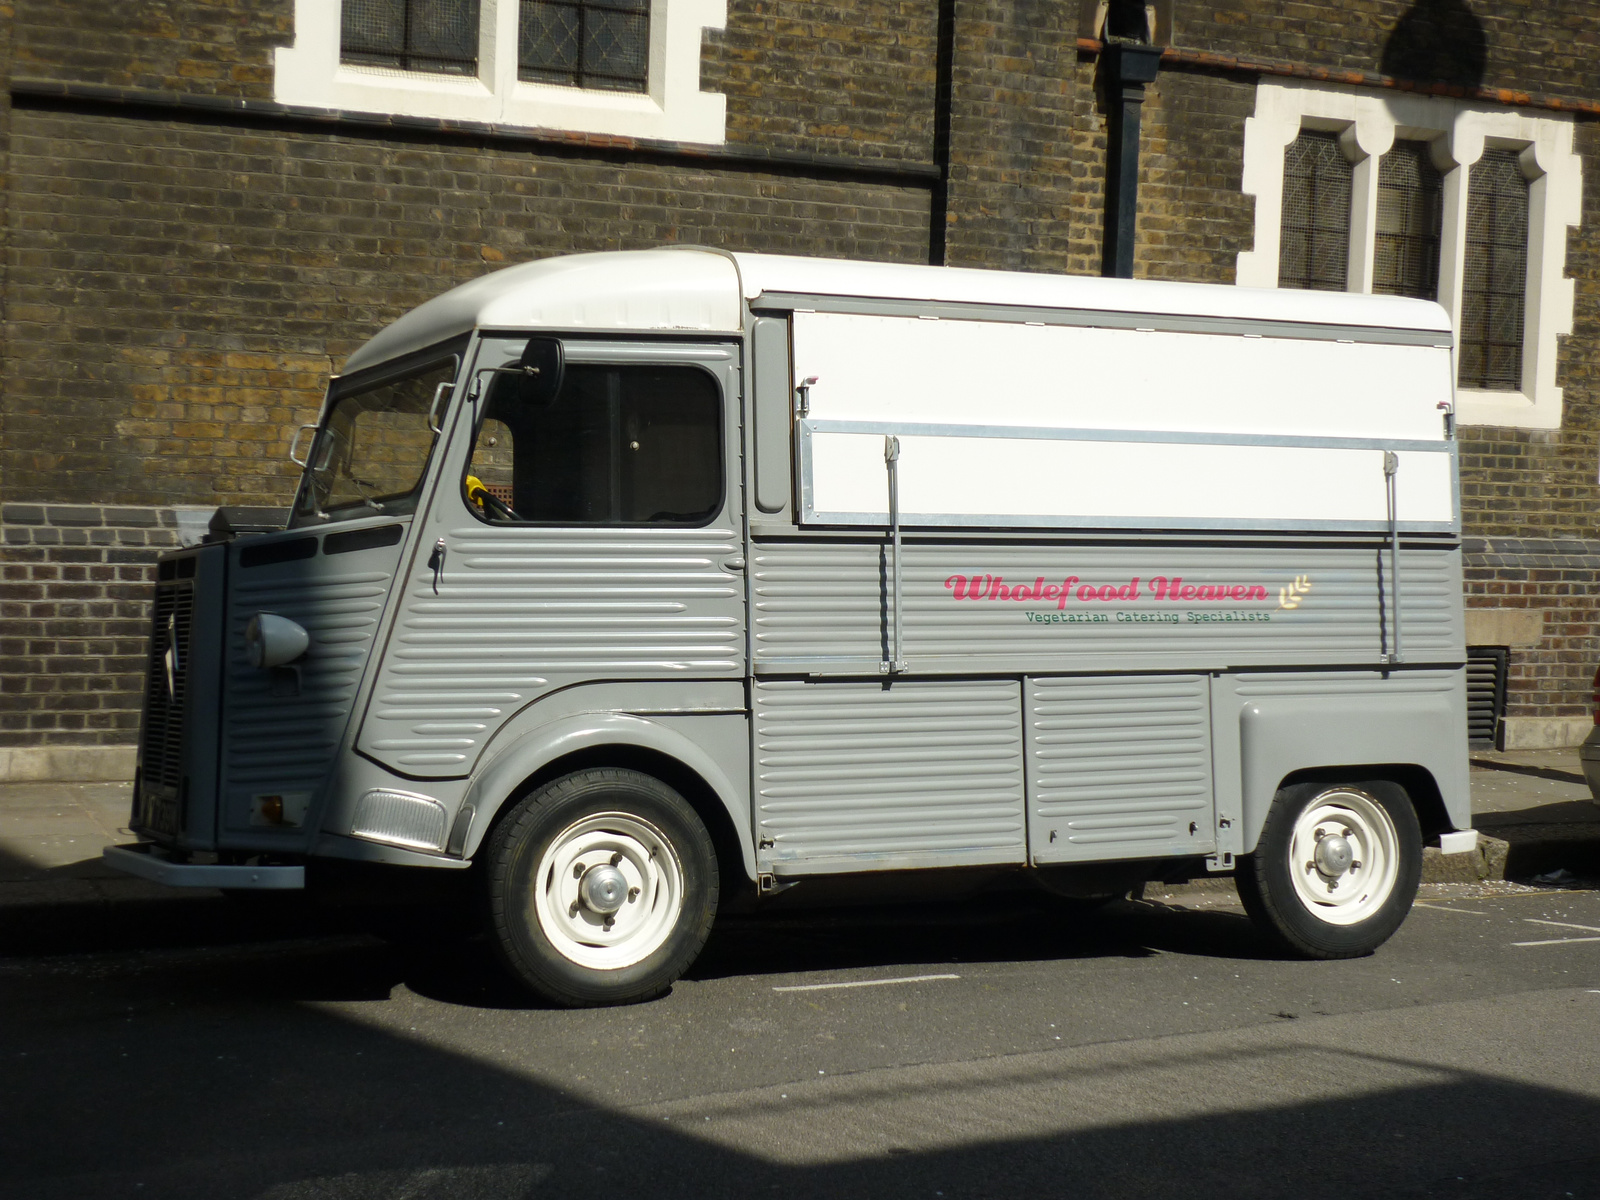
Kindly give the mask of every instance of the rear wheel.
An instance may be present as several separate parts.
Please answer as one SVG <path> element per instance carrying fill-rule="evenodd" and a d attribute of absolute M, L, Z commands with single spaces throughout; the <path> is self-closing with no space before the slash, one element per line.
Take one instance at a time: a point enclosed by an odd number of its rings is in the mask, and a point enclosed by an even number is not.
<path fill-rule="evenodd" d="M 1235 881 L 1247 912 L 1263 930 L 1294 954 L 1323 960 L 1369 955 L 1398 929 L 1409 910 L 1420 880 L 1422 845 L 1417 816 L 1404 790 L 1384 780 L 1353 784 L 1301 783 L 1280 790 L 1270 807 L 1256 851 L 1239 863 Z"/>
<path fill-rule="evenodd" d="M 500 957 L 523 982 L 546 999 L 569 1007 L 629 1003 L 653 998 L 666 990 L 694 960 L 708 935 L 718 900 L 718 871 L 710 836 L 692 807 L 672 788 L 649 776 L 627 770 L 591 769 L 553 781 L 520 801 L 497 828 L 490 843 L 487 877 L 492 928 Z"/>

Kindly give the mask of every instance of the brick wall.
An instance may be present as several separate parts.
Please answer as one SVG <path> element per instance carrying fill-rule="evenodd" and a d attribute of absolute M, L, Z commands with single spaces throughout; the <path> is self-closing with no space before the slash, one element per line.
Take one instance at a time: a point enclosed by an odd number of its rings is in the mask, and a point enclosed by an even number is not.
<path fill-rule="evenodd" d="M 1556 0 L 1536 4 L 1483 0 L 1364 0 L 1360 4 L 1335 2 L 1282 4 L 1264 0 L 1236 0 L 1231 4 L 1204 6 L 1174 4 L 1175 43 L 1221 54 L 1265 56 L 1332 68 L 1382 72 L 1413 79 L 1423 75 L 1460 84 L 1476 73 L 1487 86 L 1594 97 L 1594 63 L 1600 60 L 1600 10 L 1588 0 Z M 1479 68 L 1474 72 L 1473 43 L 1477 41 Z"/>
<path fill-rule="evenodd" d="M 1509 721 L 1558 723 L 1576 720 L 1575 731 L 1589 710 L 1590 684 L 1600 661 L 1600 405 L 1600 203 L 1600 126 L 1582 122 L 1576 130 L 1576 147 L 1585 162 L 1583 223 L 1568 238 L 1566 272 L 1576 283 L 1574 332 L 1560 343 L 1558 381 L 1564 390 L 1562 429 L 1546 431 L 1471 426 L 1461 428 L 1462 497 L 1466 532 L 1483 541 L 1468 540 L 1468 606 L 1543 610 L 1545 634 L 1538 645 L 1511 649 L 1507 715 Z"/>
<path fill-rule="evenodd" d="M 135 741 L 139 724 L 155 558 L 162 550 L 179 545 L 179 514 L 171 508 L 12 504 L 0 505 L 0 533 L 6 549 L 0 582 L 0 746 L 76 746 L 125 744 Z"/>
<path fill-rule="evenodd" d="M 702 62 L 702 88 L 726 96 L 728 141 L 793 151 L 891 161 L 930 162 L 932 151 L 935 72 L 936 4 L 903 0 L 868 0 L 849 3 L 806 3 L 799 0 L 729 0 L 726 30 L 707 33 Z"/>
<path fill-rule="evenodd" d="M 1135 271 L 1136 277 L 1233 284 L 1237 254 L 1253 245 L 1254 199 L 1241 193 L 1243 157 L 1242 124 L 1253 110 L 1256 95 L 1253 80 L 1173 71 L 1163 73 L 1148 89 L 1144 106 Z"/>
<path fill-rule="evenodd" d="M 18 109 L 13 115 L 11 221 L 13 263 L 4 382 L 6 436 L 0 459 L 5 499 L 58 503 L 93 498 L 140 504 L 284 503 L 296 472 L 285 456 L 294 425 L 313 417 L 330 369 L 387 322 L 448 287 L 501 265 L 563 252 L 631 248 L 685 240 L 751 250 L 809 249 L 830 255 L 918 261 L 926 254 L 927 190 L 795 179 L 742 171 L 552 159 L 504 150 L 228 128 L 108 115 Z"/>
<path fill-rule="evenodd" d="M 702 53 L 702 87 L 727 97 L 729 141 L 812 153 L 927 162 L 931 153 L 936 16 L 934 4 L 887 0 L 809 3 L 802 0 L 729 0 L 726 29 L 706 33 Z M 154 0 L 111 7 L 93 0 L 22 0 L 14 5 L 18 50 L 13 70 L 17 77 L 193 95 L 269 100 L 273 98 L 272 50 L 294 43 L 293 0 Z"/>
<path fill-rule="evenodd" d="M 145 0 L 131 4 L 107 4 L 92 0 L 14 0 L 9 6 L 16 31 L 15 76 L 242 98 L 272 98 L 272 47 L 292 42 L 293 0 Z"/>
<path fill-rule="evenodd" d="M 137 726 L 147 568 L 159 546 L 173 544 L 171 505 L 284 504 L 296 475 L 285 454 L 295 425 L 313 416 L 328 374 L 372 333 L 424 299 L 500 265 L 559 253 L 689 242 L 918 262 L 927 256 L 928 190 L 602 154 L 572 157 L 442 134 L 381 138 L 274 124 L 37 101 L 0 117 L 13 132 L 7 195 L 10 276 L 0 408 L 0 498 L 8 502 L 3 731 L 9 745 L 130 742 Z M 908 4 L 779 5 L 733 0 L 728 31 L 706 40 L 705 80 L 729 96 L 729 141 L 866 160 L 927 162 L 931 149 L 933 10 Z M 0 22 L 0 40 L 16 35 L 11 77 L 140 89 L 155 93 L 271 100 L 271 49 L 292 40 L 292 0 L 172 0 L 111 10 L 79 0 L 30 0 Z"/>
<path fill-rule="evenodd" d="M 1600 596 L 1595 585 L 1600 576 L 1600 540 L 1569 538 L 1468 538 L 1464 549 L 1467 604 L 1479 607 L 1539 610 L 1543 616 L 1543 632 L 1537 647 L 1514 648 L 1510 657 L 1506 719 L 1513 728 L 1511 740 L 1542 741 L 1537 729 L 1524 740 L 1516 737 L 1516 722 L 1551 723 L 1567 719 L 1582 729 L 1590 712 L 1590 685 L 1600 661 L 1600 644 L 1595 636 L 1600 616 Z"/>
<path fill-rule="evenodd" d="M 1103 193 L 1104 125 L 1095 108 L 1092 63 L 1080 61 L 1075 48 L 1077 10 L 1068 5 L 967 0 L 956 5 L 947 260 L 950 265 L 1081 273 L 1098 273 L 1100 197 Z"/>
<path fill-rule="evenodd" d="M 441 131 L 400 133 L 30 99 L 13 111 L 0 96 L 0 136 L 7 204 L 0 282 L 7 340 L 0 382 L 0 497 L 21 512 L 86 505 L 282 504 L 295 472 L 284 456 L 292 428 L 314 411 L 327 373 L 381 325 L 440 290 L 499 265 L 558 253 L 697 240 L 735 248 L 923 262 L 929 253 L 929 185 L 743 167 L 620 150 L 559 152 Z M 1106 124 L 1094 58 L 1077 50 L 1077 5 L 956 0 L 946 258 L 951 264 L 1090 274 L 1100 270 Z M 1582 711 L 1600 638 L 1593 606 L 1600 567 L 1573 547 L 1600 545 L 1600 390 L 1600 122 L 1581 122 L 1577 134 L 1586 165 L 1584 225 L 1570 237 L 1567 266 L 1579 294 L 1576 330 L 1559 351 L 1567 414 L 1561 431 L 1462 429 L 1463 494 L 1469 535 L 1487 540 L 1469 556 L 1470 605 L 1548 608 L 1545 641 L 1514 652 L 1512 715 L 1560 719 Z M 927 164 L 934 153 L 938 5 L 889 0 L 729 0 L 727 28 L 704 39 L 703 86 L 726 95 L 730 145 L 883 164 Z M 1283 6 L 1239 0 L 1205 9 L 1177 6 L 1175 43 L 1189 48 L 1372 71 L 1404 66 L 1437 76 L 1595 99 L 1600 10 L 1579 0 L 1535 6 L 1463 5 L 1399 0 Z M 83 0 L 21 0 L 0 23 L 0 59 L 13 77 L 126 87 L 179 96 L 270 100 L 272 48 L 292 40 L 292 0 L 167 0 L 110 8 Z M 1250 245 L 1253 200 L 1240 194 L 1243 124 L 1255 104 L 1253 76 L 1188 68 L 1162 71 L 1145 103 L 1136 275 L 1231 283 L 1236 254 Z M 49 555 L 111 551 L 110 543 L 32 542 L 33 532 L 117 531 L 102 509 L 98 525 L 7 521 L 7 532 L 28 531 L 10 568 L 132 568 L 130 563 L 57 560 Z M 90 711 L 37 699 L 7 713 L 54 737 L 125 740 L 129 729 Z M 48 696 L 62 653 L 7 652 L 6 696 Z M 98 581 L 21 574 L 7 587 L 78 587 Z M 79 605 L 81 598 L 42 594 L 6 603 Z M 62 675 L 86 680 L 118 657 L 83 651 L 97 668 Z M 26 622 L 96 619 L 6 609 Z M 1457 13 L 1437 29 L 1417 14 Z"/>

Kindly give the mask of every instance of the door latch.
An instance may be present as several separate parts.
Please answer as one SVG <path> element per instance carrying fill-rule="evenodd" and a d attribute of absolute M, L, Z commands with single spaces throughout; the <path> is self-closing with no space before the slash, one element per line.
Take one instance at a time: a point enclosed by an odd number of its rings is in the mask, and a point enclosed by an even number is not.
<path fill-rule="evenodd" d="M 434 594 L 438 594 L 440 580 L 445 561 L 447 550 L 446 543 L 443 538 L 439 538 L 434 546 L 427 564 L 428 568 L 433 572 L 432 586 Z"/>

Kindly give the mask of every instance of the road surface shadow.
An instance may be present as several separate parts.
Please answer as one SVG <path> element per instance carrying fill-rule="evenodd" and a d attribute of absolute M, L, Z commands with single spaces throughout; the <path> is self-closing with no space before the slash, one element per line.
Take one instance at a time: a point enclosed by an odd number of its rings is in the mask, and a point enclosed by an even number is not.
<path fill-rule="evenodd" d="M 933 1078 L 893 1070 L 718 1094 L 669 1104 L 599 1103 L 570 1081 L 519 1071 L 437 1045 L 426 1032 L 382 1029 L 360 1013 L 257 994 L 248 1004 L 220 989 L 221 1004 L 204 1002 L 174 976 L 211 967 L 170 961 L 150 972 L 53 981 L 60 994 L 9 985 L 0 1030 L 0 1085 L 16 1100 L 0 1130 L 8 1200 L 67 1200 L 124 1194 L 154 1200 L 513 1200 L 597 1192 L 673 1200 L 714 1196 L 938 1197 L 1253 1198 L 1450 1197 L 1459 1200 L 1600 1195 L 1600 1105 L 1593 1096 L 1488 1074 L 1343 1045 L 1300 1024 L 1289 1038 L 1199 1050 L 1147 1042 L 936 1068 Z M 589 1022 L 583 1034 L 622 1028 L 605 1014 L 570 1014 L 561 1025 Z M 524 1022 L 504 1026 L 505 1037 L 542 1036 Z"/>

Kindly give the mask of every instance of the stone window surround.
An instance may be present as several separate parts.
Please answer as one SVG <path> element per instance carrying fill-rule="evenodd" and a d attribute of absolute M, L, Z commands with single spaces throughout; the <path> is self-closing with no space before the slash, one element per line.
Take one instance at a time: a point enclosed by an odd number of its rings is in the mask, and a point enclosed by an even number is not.
<path fill-rule="evenodd" d="M 1277 285 L 1284 152 L 1303 127 L 1339 133 L 1341 147 L 1353 163 L 1349 291 L 1371 292 L 1375 246 L 1378 161 L 1397 139 L 1428 141 L 1444 182 L 1439 298 L 1459 330 L 1465 260 L 1467 167 L 1478 160 L 1486 146 L 1520 150 L 1519 163 L 1529 182 L 1529 235 L 1522 388 L 1516 392 L 1458 389 L 1458 419 L 1463 423 L 1553 430 L 1561 426 L 1563 390 L 1555 385 L 1557 338 L 1572 331 L 1575 283 L 1564 275 L 1567 228 L 1581 223 L 1581 161 L 1573 149 L 1573 119 L 1565 114 L 1533 115 L 1526 111 L 1451 99 L 1296 81 L 1259 83 L 1254 115 L 1245 121 L 1242 190 L 1256 199 L 1254 248 L 1237 255 L 1237 284 L 1271 288 Z"/>
<path fill-rule="evenodd" d="M 332 110 L 479 122 L 488 124 L 702 144 L 722 144 L 725 140 L 725 97 L 699 90 L 702 31 L 726 26 L 726 0 L 652 0 L 650 13 L 649 88 L 645 93 L 614 92 L 518 81 L 517 72 L 518 0 L 481 0 L 478 76 L 474 77 L 400 71 L 341 63 L 339 57 L 341 3 L 336 0 L 295 0 L 295 42 L 275 50 L 275 100 L 284 104 Z"/>

